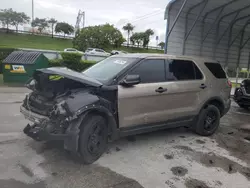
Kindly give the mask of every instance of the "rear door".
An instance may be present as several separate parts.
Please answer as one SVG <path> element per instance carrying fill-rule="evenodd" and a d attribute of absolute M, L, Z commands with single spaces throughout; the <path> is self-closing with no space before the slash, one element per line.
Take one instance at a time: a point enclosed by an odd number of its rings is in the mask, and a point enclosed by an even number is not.
<path fill-rule="evenodd" d="M 172 101 L 168 104 L 172 107 L 167 111 L 167 116 L 172 119 L 179 119 L 187 120 L 192 118 L 197 114 L 200 109 L 201 100 L 200 96 L 205 94 L 208 88 L 206 80 L 201 71 L 195 63 L 195 62 L 189 60 L 173 59 L 168 59 L 168 65 L 169 69 L 167 76 L 167 81 L 169 82 L 167 95 Z"/>

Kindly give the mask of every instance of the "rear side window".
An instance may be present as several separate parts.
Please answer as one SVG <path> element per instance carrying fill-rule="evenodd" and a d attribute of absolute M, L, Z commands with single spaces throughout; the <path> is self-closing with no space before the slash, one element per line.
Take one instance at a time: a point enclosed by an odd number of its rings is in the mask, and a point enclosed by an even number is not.
<path fill-rule="evenodd" d="M 210 71 L 216 78 L 222 79 L 226 78 L 226 74 L 222 67 L 219 63 L 205 63 L 206 66 Z"/>
<path fill-rule="evenodd" d="M 141 79 L 141 83 L 151 83 L 164 82 L 166 81 L 165 76 L 165 60 L 155 59 L 156 60 L 151 59 L 150 60 L 146 60 L 132 70 L 129 74 L 134 75 L 139 75 Z"/>
<path fill-rule="evenodd" d="M 167 76 L 167 80 L 170 81 L 179 81 L 192 80 L 196 80 L 204 78 L 201 72 L 198 67 L 194 64 L 194 62 L 186 60 L 169 60 L 169 72 Z"/>

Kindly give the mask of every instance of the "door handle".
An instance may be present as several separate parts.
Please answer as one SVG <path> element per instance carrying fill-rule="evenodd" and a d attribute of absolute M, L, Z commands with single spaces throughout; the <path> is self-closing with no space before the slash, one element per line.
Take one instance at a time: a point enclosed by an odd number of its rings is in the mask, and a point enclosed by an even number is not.
<path fill-rule="evenodd" d="M 208 87 L 204 84 L 201 84 L 200 88 L 203 89 L 207 88 Z"/>
<path fill-rule="evenodd" d="M 168 90 L 161 87 L 159 87 L 159 88 L 154 91 L 158 93 L 163 93 L 167 91 Z"/>

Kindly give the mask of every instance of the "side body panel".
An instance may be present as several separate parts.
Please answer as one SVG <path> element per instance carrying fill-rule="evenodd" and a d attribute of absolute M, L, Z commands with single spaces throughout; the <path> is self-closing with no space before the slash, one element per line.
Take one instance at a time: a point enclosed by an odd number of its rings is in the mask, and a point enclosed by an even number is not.
<path fill-rule="evenodd" d="M 155 83 L 139 84 L 129 88 L 121 86 L 118 86 L 118 102 L 119 120 L 119 124 L 121 128 L 126 127 L 132 127 L 138 125 L 142 125 L 159 123 L 171 121 L 172 120 L 183 119 L 187 118 L 187 120 L 197 115 L 199 111 L 205 100 L 208 100 L 209 97 L 208 88 L 202 89 L 199 87 L 203 84 L 207 85 L 206 77 L 202 71 L 203 75 L 204 75 L 202 80 L 176 81 L 168 81 L 160 83 Z M 156 89 L 161 88 L 168 90 L 163 93 L 157 93 Z"/>

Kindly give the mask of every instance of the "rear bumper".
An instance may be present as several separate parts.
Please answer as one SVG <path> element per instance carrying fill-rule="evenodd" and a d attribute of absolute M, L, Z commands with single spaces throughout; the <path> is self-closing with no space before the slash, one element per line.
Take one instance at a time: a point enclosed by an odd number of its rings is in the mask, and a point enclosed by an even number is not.
<path fill-rule="evenodd" d="M 222 115 L 223 116 L 227 114 L 231 107 L 231 99 L 230 99 L 225 103 L 225 107 L 223 112 Z"/>

